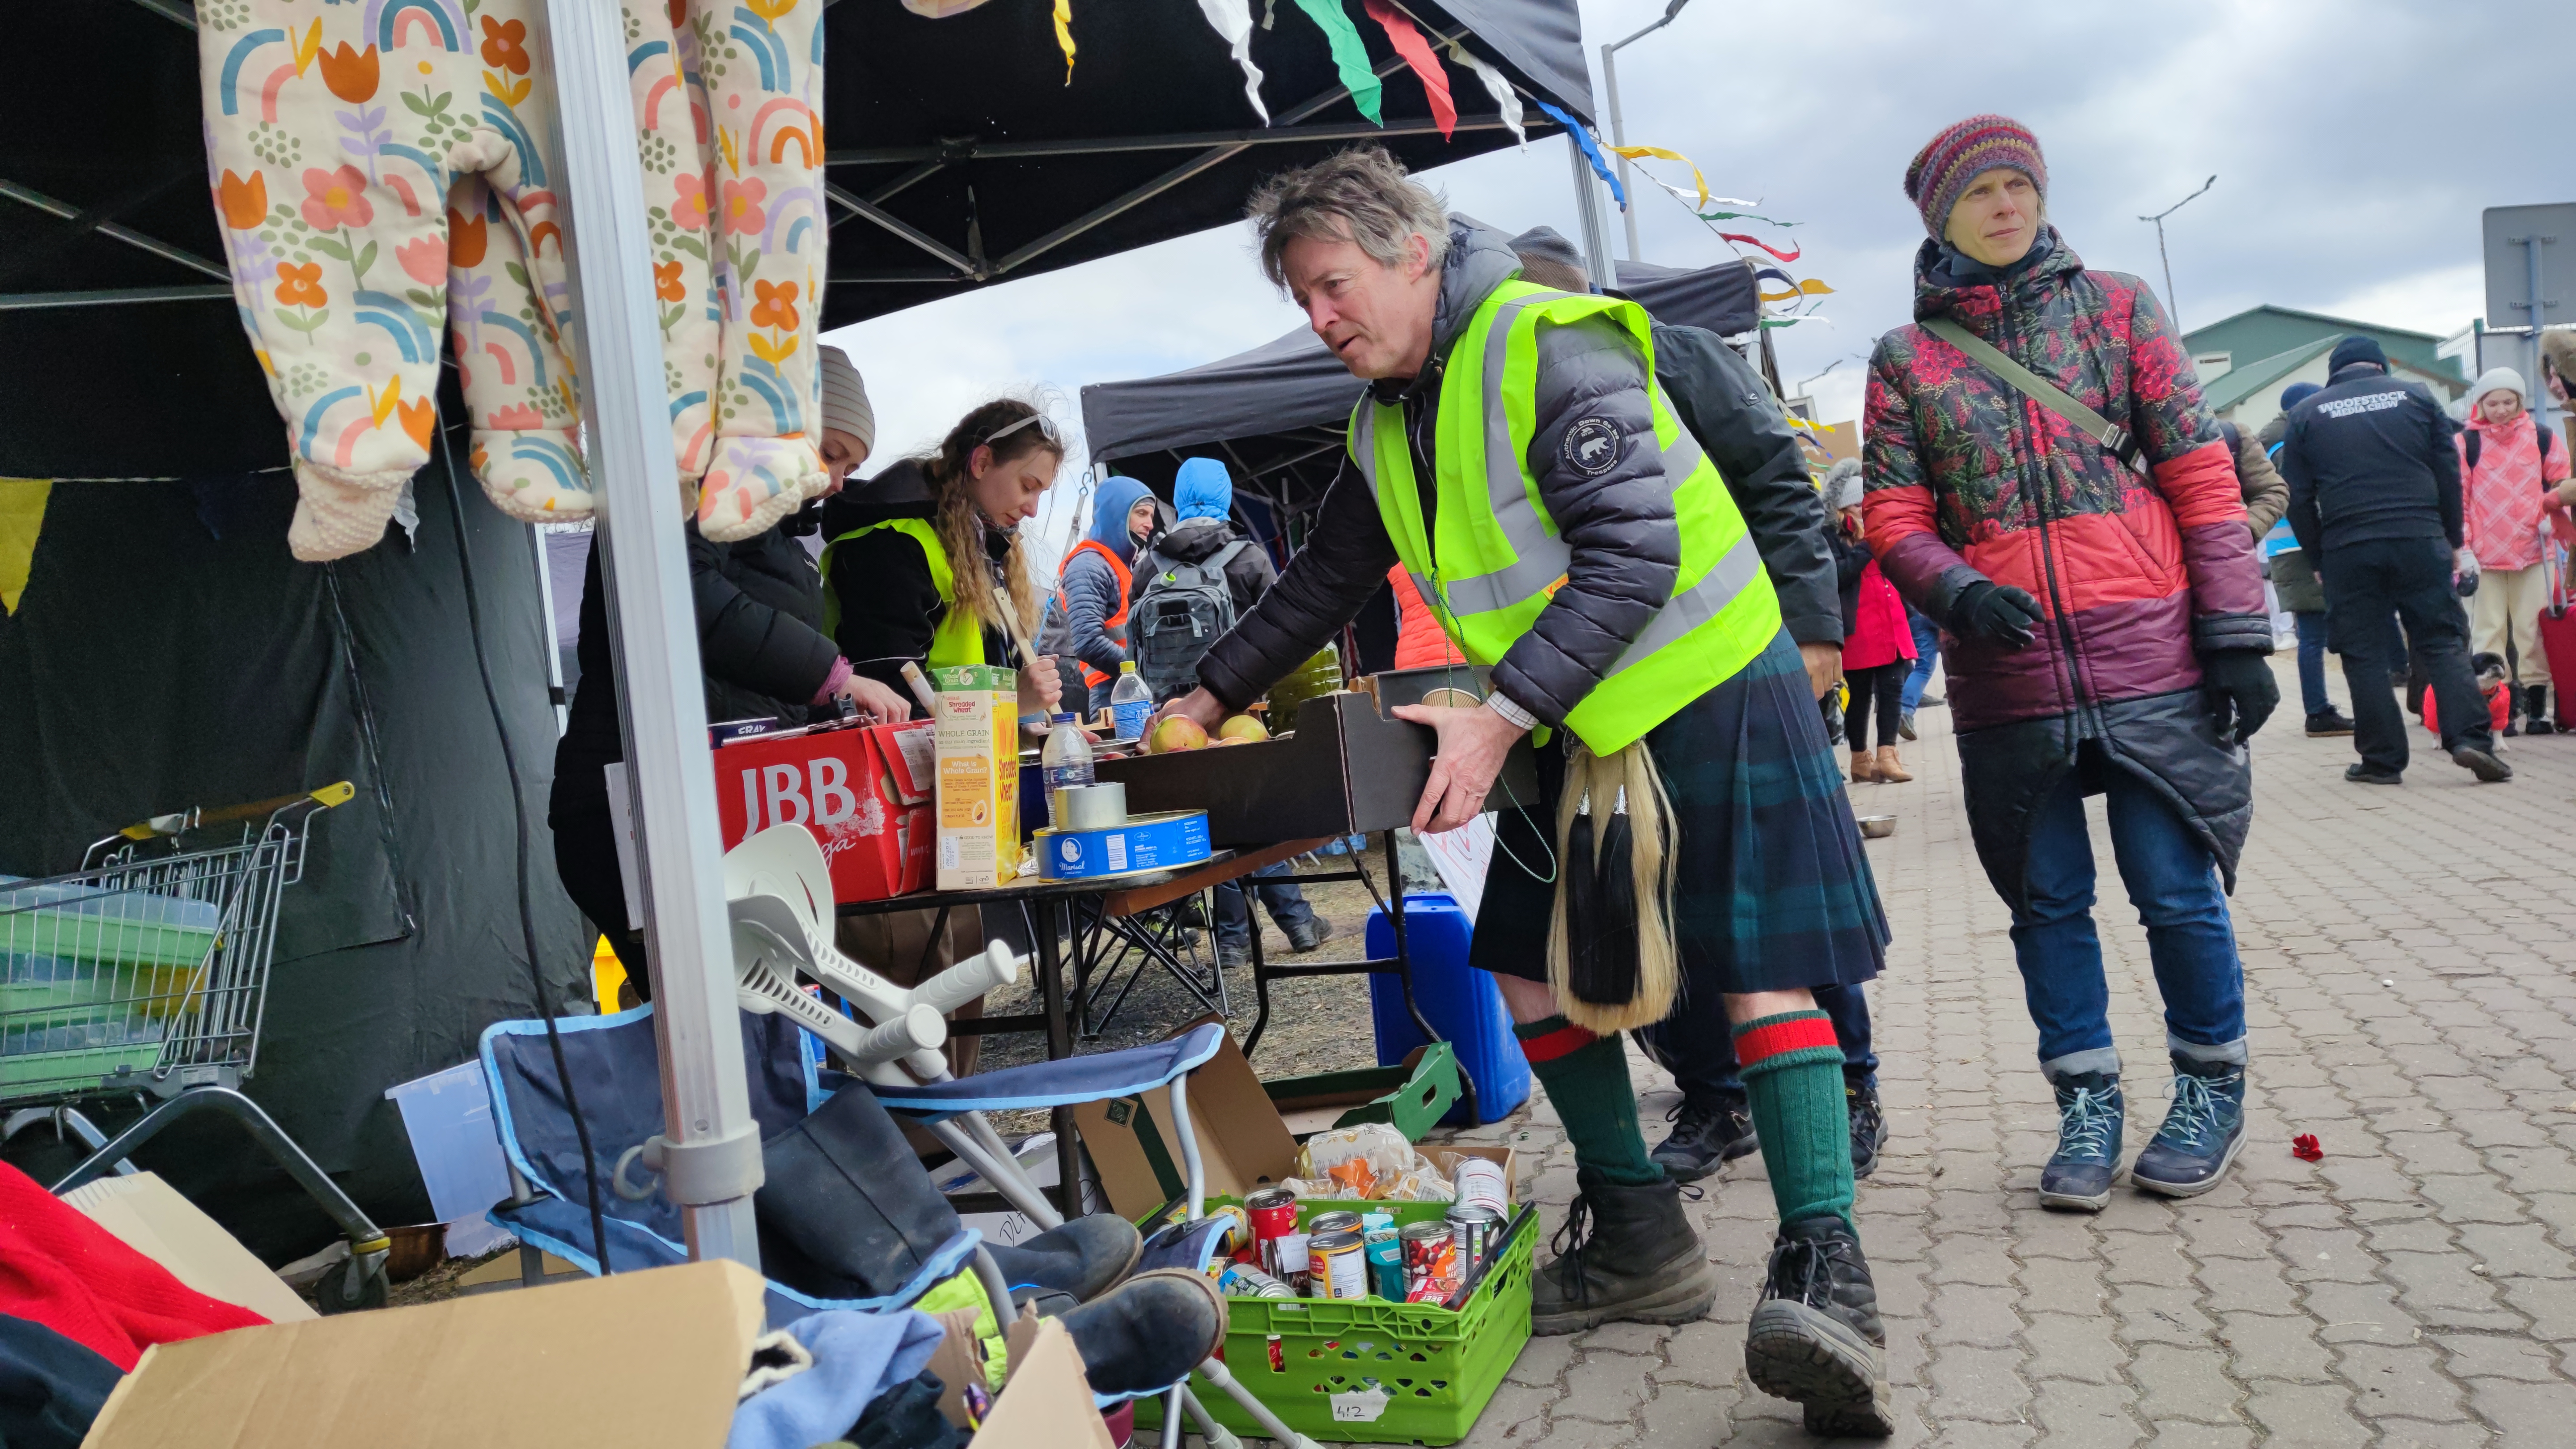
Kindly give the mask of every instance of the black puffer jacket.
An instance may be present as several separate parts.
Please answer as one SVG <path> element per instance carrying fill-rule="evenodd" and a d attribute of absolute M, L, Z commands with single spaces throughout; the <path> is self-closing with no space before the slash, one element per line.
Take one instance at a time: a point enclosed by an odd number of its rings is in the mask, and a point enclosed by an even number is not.
<path fill-rule="evenodd" d="M 753 538 L 726 545 L 705 541 L 692 521 L 685 531 L 709 722 L 770 716 L 802 724 L 810 702 L 828 679 L 838 651 L 821 630 L 821 580 L 797 538 L 813 529 L 810 515 L 802 515 Z M 605 765 L 624 759 L 611 668 L 600 553 L 594 545 L 586 566 L 577 645 L 581 674 L 558 748 L 549 823 L 582 811 L 606 808 Z"/>
<path fill-rule="evenodd" d="M 1532 626 L 1493 668 L 1493 685 L 1545 724 L 1556 725 L 1591 692 L 1670 596 L 1679 568 L 1679 531 L 1653 430 L 1644 359 L 1622 328 L 1604 318 L 1540 329 L 1535 434 L 1527 456 L 1544 504 L 1572 554 L 1566 580 Z M 1201 659 L 1201 681 L 1229 708 L 1241 708 L 1315 653 L 1374 595 L 1397 558 L 1367 484 L 1346 459 L 1323 503 L 1314 533 L 1263 601 Z M 1435 420 L 1446 358 L 1484 298 L 1519 272 L 1519 262 L 1499 232 L 1453 217 L 1436 313 L 1430 363 L 1419 378 L 1371 383 L 1375 397 L 1402 404 L 1427 526 L 1436 508 Z M 1587 477 L 1560 461 L 1565 434 L 1576 422 L 1606 422 L 1618 439 L 1616 460 L 1597 476 Z"/>
<path fill-rule="evenodd" d="M 2332 375 L 2328 386 L 2293 408 L 2276 463 L 2290 484 L 2289 520 L 2302 549 L 2331 566 L 2331 550 L 2343 544 L 2396 539 L 2444 539 L 2454 550 L 2463 543 L 2462 486 L 2455 437 L 2460 430 L 2423 383 L 2393 377 L 2375 365 L 2357 362 Z"/>

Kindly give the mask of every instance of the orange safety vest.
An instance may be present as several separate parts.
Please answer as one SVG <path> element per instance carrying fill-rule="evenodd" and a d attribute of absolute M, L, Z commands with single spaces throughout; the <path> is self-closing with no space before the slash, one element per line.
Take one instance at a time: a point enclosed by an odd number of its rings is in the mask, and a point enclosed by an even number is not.
<path fill-rule="evenodd" d="M 1397 670 L 1466 663 L 1433 614 L 1406 570 L 1400 563 L 1388 572 L 1399 609 L 1399 631 L 1394 659 Z"/>
<path fill-rule="evenodd" d="M 1127 643 L 1125 628 L 1129 615 L 1132 578 L 1130 566 L 1105 545 L 1096 540 L 1086 539 L 1067 554 L 1058 571 L 1060 582 L 1056 597 L 1059 616 L 1069 622 L 1069 600 L 1061 584 L 1064 573 L 1075 557 L 1086 551 L 1096 552 L 1108 562 L 1119 585 L 1119 605 L 1116 612 L 1104 620 L 1104 632 L 1124 649 Z M 1085 661 L 1080 668 L 1086 685 L 1095 688 L 1112 680 L 1113 676 L 1098 670 Z"/>

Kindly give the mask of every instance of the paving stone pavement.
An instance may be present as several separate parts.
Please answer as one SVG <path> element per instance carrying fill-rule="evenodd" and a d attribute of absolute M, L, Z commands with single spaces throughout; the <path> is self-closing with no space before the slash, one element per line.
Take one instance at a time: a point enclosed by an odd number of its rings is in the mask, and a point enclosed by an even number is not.
<path fill-rule="evenodd" d="M 2290 658 L 2275 660 L 2288 704 L 2254 743 L 2258 808 L 2232 908 L 2247 978 L 2252 1057 L 2251 1142 L 2227 1183 L 2182 1203 L 2120 1189 L 2098 1217 L 2043 1212 L 2033 1194 L 2055 1127 L 1999 904 L 1971 849 L 1946 710 L 1924 710 L 1912 784 L 1859 786 L 1861 810 L 1899 814 L 1897 834 L 1868 848 L 1897 932 L 1887 975 L 1869 989 L 1892 1137 L 1857 1206 L 1889 1337 L 1901 1445 L 2329 1448 L 2576 1445 L 2576 927 L 2569 835 L 2576 816 L 2576 737 L 2509 741 L 2515 782 L 2481 787 L 2416 732 L 2414 764 L 2402 789 L 2346 785 L 2351 742 L 2303 737 Z M 1730 1166 L 1693 1211 L 1724 1284 L 1708 1320 L 1674 1329 L 1619 1325 L 1529 1344 L 1467 1441 L 1470 1446 L 1807 1446 L 1795 1407 L 1750 1389 L 1740 1351 L 1775 1221 L 1758 1155 Z M 2128 1070 L 2132 1156 L 2160 1118 L 2170 1076 L 2144 935 L 2118 891 L 2099 801 L 2091 803 L 2113 1024 Z M 1525 1188 L 1552 1233 L 1574 1188 L 1572 1154 L 1543 1098 L 1511 1121 L 1460 1136 L 1514 1142 L 1530 1162 Z M 1631 1052 L 1652 1142 L 1675 1095 L 1668 1079 Z M 2293 1134 L 2316 1133 L 2326 1156 L 2313 1165 L 2291 1155 Z"/>

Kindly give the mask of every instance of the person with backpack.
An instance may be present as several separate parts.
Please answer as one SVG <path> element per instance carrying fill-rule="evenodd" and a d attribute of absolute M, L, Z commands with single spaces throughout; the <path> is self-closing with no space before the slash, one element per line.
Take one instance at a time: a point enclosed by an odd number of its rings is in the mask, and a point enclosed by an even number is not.
<path fill-rule="evenodd" d="M 1239 537 L 1229 522 L 1233 493 L 1230 475 L 1222 461 L 1201 457 L 1183 461 L 1173 484 L 1176 523 L 1138 556 L 1131 630 L 1140 670 L 1157 704 L 1197 688 L 1197 659 L 1267 592 L 1278 574 L 1262 544 Z M 1268 883 L 1295 874 L 1293 862 L 1281 861 L 1251 873 L 1263 905 L 1294 953 L 1311 953 L 1335 933 L 1331 921 L 1316 914 L 1297 885 Z M 1230 881 L 1215 889 L 1215 932 L 1217 957 L 1222 968 L 1247 965 L 1253 922 L 1240 885 Z"/>
<path fill-rule="evenodd" d="M 1094 497 L 1092 529 L 1059 563 L 1057 589 L 1048 601 L 1038 651 L 1047 658 L 1078 658 L 1082 692 L 1072 695 L 1091 712 L 1106 708 L 1121 665 L 1130 659 L 1131 572 L 1137 555 L 1160 528 L 1160 506 L 1146 485 L 1132 477 L 1112 476 L 1102 481 Z"/>
<path fill-rule="evenodd" d="M 2217 1187 L 2244 1146 L 2248 1050 L 2242 972 L 2226 898 L 2252 818 L 2251 763 L 2244 745 L 2277 707 L 2270 622 L 2234 460 L 2205 407 L 2188 356 L 2153 294 L 2137 276 L 2088 269 L 2045 216 L 2048 173 L 2036 136 L 2008 117 L 1980 114 L 1945 129 L 1918 152 L 1903 181 L 1929 236 L 1915 257 L 1915 321 L 1880 338 L 1870 362 L 1864 428 L 1866 530 L 1886 576 L 1941 623 L 1969 824 L 1980 861 L 2012 914 L 2011 939 L 2059 1116 L 2059 1143 L 2040 1173 L 2042 1206 L 2100 1212 L 2120 1175 L 2126 1105 L 2094 907 L 2097 873 L 2084 798 L 2103 794 L 2120 876 L 2144 923 L 2163 1005 L 2174 1096 L 2162 1125 L 2128 1171 L 2136 1187 L 2181 1198 Z"/>
<path fill-rule="evenodd" d="M 2549 583 L 2542 559 L 2544 502 L 2551 486 L 2570 478 L 2569 460 L 2556 437 L 2531 414 L 2525 380 L 2512 368 L 2496 367 L 2481 375 L 2471 389 L 2472 406 L 2467 426 L 2459 433 L 2465 545 L 2479 565 L 2470 643 L 2471 653 L 2510 654 L 2515 713 L 2523 717 L 2522 733 L 2544 736 L 2555 732 L 2546 704 L 2551 675 L 2538 635 L 2539 616 L 2548 601 Z"/>

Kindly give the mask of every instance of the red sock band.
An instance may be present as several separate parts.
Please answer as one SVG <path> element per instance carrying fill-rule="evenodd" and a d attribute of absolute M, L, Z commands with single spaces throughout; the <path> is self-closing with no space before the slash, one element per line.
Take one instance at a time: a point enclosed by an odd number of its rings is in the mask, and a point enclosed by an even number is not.
<path fill-rule="evenodd" d="M 1534 1037 L 1522 1038 L 1519 1043 L 1527 1061 L 1533 1065 L 1555 1060 L 1587 1047 L 1600 1039 L 1595 1033 L 1575 1025 L 1567 1024 Z"/>
<path fill-rule="evenodd" d="M 1766 1059 L 1787 1053 L 1816 1048 L 1839 1050 L 1839 1043 L 1829 1018 L 1818 1012 L 1769 1021 L 1743 1031 L 1733 1039 L 1740 1071 L 1750 1069 Z"/>

